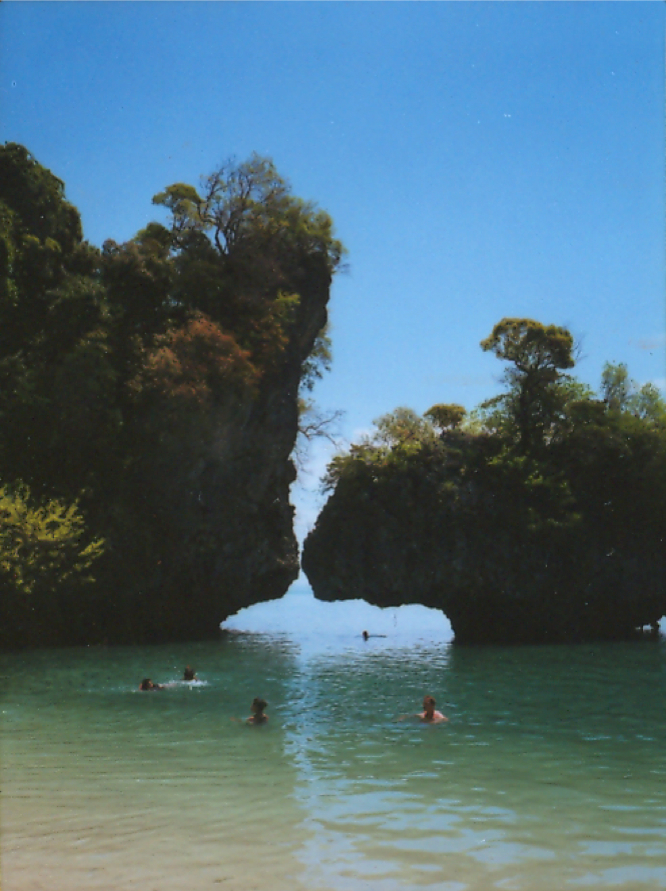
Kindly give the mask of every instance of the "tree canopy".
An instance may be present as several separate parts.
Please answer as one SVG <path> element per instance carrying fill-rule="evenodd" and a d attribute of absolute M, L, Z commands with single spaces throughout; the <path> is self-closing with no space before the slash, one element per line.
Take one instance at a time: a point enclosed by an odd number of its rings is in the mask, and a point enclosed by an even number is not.
<path fill-rule="evenodd" d="M 574 367 L 573 338 L 567 329 L 553 325 L 545 326 L 531 319 L 505 318 L 495 325 L 489 337 L 481 342 L 482 350 L 493 352 L 498 358 L 511 364 L 503 373 L 507 389 L 504 395 L 495 400 L 495 404 L 502 404 L 511 432 L 515 432 L 517 448 L 525 454 L 544 443 L 566 400 L 566 389 L 563 385 L 569 379 L 562 371 Z"/>
<path fill-rule="evenodd" d="M 664 411 L 664 401 L 657 387 L 650 382 L 640 386 L 629 377 L 627 366 L 623 363 L 614 364 L 606 362 L 602 374 L 601 395 L 609 410 L 619 412 L 630 412 L 636 416 L 653 423 L 666 425 L 666 415 Z"/>
<path fill-rule="evenodd" d="M 458 428 L 465 418 L 467 413 L 465 408 L 458 404 L 436 404 L 425 412 L 424 417 L 430 420 L 433 425 L 440 430 L 453 429 Z"/>

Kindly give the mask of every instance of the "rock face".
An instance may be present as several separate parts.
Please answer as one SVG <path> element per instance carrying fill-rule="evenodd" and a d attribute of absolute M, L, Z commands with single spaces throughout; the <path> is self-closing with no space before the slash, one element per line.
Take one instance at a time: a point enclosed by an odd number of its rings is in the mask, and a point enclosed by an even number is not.
<path fill-rule="evenodd" d="M 288 490 L 297 473 L 291 457 L 298 431 L 298 396 L 303 364 L 325 322 L 331 277 L 320 268 L 311 270 L 300 287 L 300 306 L 278 369 L 262 381 L 259 392 L 216 404 L 210 412 L 179 420 L 134 468 L 122 501 L 133 504 L 135 514 L 132 533 L 112 550 L 129 556 L 130 574 L 123 565 L 106 568 L 116 579 L 117 595 L 111 598 L 98 625 L 98 635 L 106 639 L 143 641 L 186 640 L 216 637 L 222 621 L 243 607 L 282 596 L 299 573 L 299 557 Z M 151 556 L 143 560 L 141 547 Z"/>
<path fill-rule="evenodd" d="M 632 638 L 640 625 L 656 625 L 666 611 L 665 560 L 660 542 L 663 526 L 654 495 L 663 476 L 663 458 L 650 470 L 643 466 L 643 493 L 634 478 L 634 499 L 624 512 L 619 500 L 627 481 L 617 480 L 617 489 L 602 480 L 598 516 L 582 487 L 568 515 L 554 519 L 553 505 L 545 505 L 543 518 L 537 515 L 534 489 L 497 468 L 497 458 L 492 460 L 492 442 L 471 441 L 462 460 L 451 460 L 451 449 L 424 449 L 400 461 L 371 464 L 360 459 L 349 463 L 304 544 L 302 565 L 317 598 L 328 601 L 361 598 L 381 608 L 415 602 L 444 611 L 451 622 L 457 644 L 536 643 Z M 612 499 L 619 509 L 609 529 L 607 504 Z M 589 468 L 581 487 L 593 478 Z M 587 517 L 578 513 L 585 502 Z"/>
<path fill-rule="evenodd" d="M 65 200 L 64 184 L 19 144 L 0 146 L 0 625 L 0 648 L 79 645 L 103 642 L 132 644 L 215 637 L 222 621 L 242 607 L 282 596 L 299 572 L 289 488 L 296 475 L 291 458 L 299 427 L 299 391 L 309 386 L 326 364 L 325 327 L 330 283 L 344 250 L 326 213 L 295 195 L 269 159 L 254 155 L 244 163 L 229 162 L 201 181 L 201 193 L 187 183 L 174 183 L 152 199 L 168 213 L 168 226 L 153 221 L 123 245 L 108 239 L 100 250 L 84 242 L 79 212 Z"/>

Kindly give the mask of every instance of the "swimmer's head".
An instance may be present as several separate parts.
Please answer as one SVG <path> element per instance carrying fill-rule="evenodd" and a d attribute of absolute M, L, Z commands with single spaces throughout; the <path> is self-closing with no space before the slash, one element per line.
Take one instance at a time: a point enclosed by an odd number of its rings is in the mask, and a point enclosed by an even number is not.
<path fill-rule="evenodd" d="M 183 679 L 187 681 L 194 680 L 196 677 L 195 671 L 188 665 L 184 670 Z"/>
<path fill-rule="evenodd" d="M 436 704 L 435 699 L 429 695 L 425 695 L 423 702 L 423 706 L 424 710 L 434 709 Z"/>
<path fill-rule="evenodd" d="M 251 705 L 251 710 L 254 714 L 258 714 L 262 713 L 267 706 L 267 702 L 259 697 L 255 697 Z"/>
<path fill-rule="evenodd" d="M 153 689 L 154 686 L 153 683 L 148 677 L 142 680 L 140 686 L 140 690 L 144 691 Z"/>

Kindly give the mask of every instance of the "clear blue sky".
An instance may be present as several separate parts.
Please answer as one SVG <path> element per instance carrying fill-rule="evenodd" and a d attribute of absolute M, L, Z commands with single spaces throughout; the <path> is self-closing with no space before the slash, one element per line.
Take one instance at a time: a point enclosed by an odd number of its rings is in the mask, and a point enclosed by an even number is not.
<path fill-rule="evenodd" d="M 126 240 L 155 215 L 150 197 L 174 181 L 197 182 L 230 155 L 242 159 L 254 151 L 271 156 L 299 196 L 314 200 L 330 213 L 349 252 L 350 271 L 335 281 L 331 304 L 334 370 L 314 393 L 324 409 L 344 409 L 343 433 L 350 440 L 380 414 L 404 404 L 422 412 L 436 402 L 459 402 L 470 408 L 497 391 L 501 365 L 477 346 L 502 316 L 526 316 L 568 326 L 583 343 L 578 377 L 597 387 L 604 360 L 625 361 L 636 380 L 665 383 L 664 230 L 664 5 L 660 3 L 392 3 L 208 3 L 4 2 L 0 4 L 0 138 L 20 142 L 66 183 L 68 198 L 81 210 L 86 237 L 98 246 L 107 238 Z M 313 500 L 302 490 L 294 494 L 301 508 L 300 533 L 313 521 Z M 313 472 L 322 468 L 325 450 L 314 452 Z"/>

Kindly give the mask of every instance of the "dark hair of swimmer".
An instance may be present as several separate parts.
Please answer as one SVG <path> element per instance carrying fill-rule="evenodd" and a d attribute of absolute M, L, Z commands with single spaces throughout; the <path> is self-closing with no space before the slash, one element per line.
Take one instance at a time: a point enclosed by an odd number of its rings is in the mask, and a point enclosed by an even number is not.
<path fill-rule="evenodd" d="M 252 717 L 248 718 L 246 723 L 250 725 L 261 725 L 268 722 L 268 716 L 264 713 L 267 703 L 264 699 L 257 697 L 252 701 L 251 707 Z"/>
<path fill-rule="evenodd" d="M 148 691 L 154 689 L 155 685 L 153 683 L 148 677 L 142 680 L 139 690 L 144 691 Z"/>
<path fill-rule="evenodd" d="M 184 669 L 183 679 L 187 681 L 196 680 L 196 674 L 194 670 L 189 666 Z"/>

